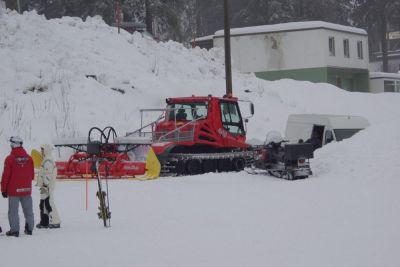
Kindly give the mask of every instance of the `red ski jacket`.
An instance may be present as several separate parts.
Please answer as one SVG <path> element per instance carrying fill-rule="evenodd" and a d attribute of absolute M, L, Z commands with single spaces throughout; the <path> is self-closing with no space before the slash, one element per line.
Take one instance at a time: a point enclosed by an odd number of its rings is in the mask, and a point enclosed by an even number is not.
<path fill-rule="evenodd" d="M 9 156 L 5 159 L 3 172 L 1 184 L 1 191 L 6 193 L 10 196 L 26 196 L 31 195 L 32 187 L 32 181 L 34 178 L 34 167 L 32 159 L 21 146 L 16 148 L 13 148 Z"/>

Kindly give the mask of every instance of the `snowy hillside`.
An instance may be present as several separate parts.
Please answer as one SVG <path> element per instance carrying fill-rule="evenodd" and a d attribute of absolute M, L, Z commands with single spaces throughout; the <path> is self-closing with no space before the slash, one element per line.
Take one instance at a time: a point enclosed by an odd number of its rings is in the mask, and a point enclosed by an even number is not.
<path fill-rule="evenodd" d="M 0 42 L 0 57 L 2 61 L 0 68 L 1 112 L 0 122 L 2 126 L 1 136 L 7 137 L 12 134 L 18 134 L 35 144 L 50 140 L 55 137 L 72 136 L 76 135 L 85 136 L 90 126 L 114 126 L 120 134 L 136 129 L 139 123 L 139 108 L 165 107 L 165 98 L 175 96 L 205 95 L 210 93 L 221 97 L 225 91 L 223 59 L 223 51 L 217 50 L 209 52 L 199 49 L 187 49 L 175 42 L 158 43 L 143 37 L 139 34 L 131 35 L 125 32 L 118 34 L 116 29 L 108 26 L 99 18 L 89 18 L 84 22 L 78 18 L 69 17 L 47 21 L 44 17 L 31 12 L 21 16 L 14 13 L 6 13 L 3 9 L 0 22 L 1 37 Z M 268 130 L 277 130 L 283 132 L 288 114 L 293 113 L 323 113 L 365 115 L 372 123 L 397 118 L 400 111 L 393 107 L 399 102 L 399 95 L 374 95 L 345 92 L 330 85 L 287 80 L 274 82 L 260 80 L 251 75 L 234 74 L 234 94 L 242 98 L 249 99 L 256 103 L 256 115 L 249 123 L 249 137 L 263 138 Z M 87 78 L 86 75 L 95 75 L 97 79 Z M 124 90 L 125 94 L 110 89 Z M 243 93 L 248 89 L 253 93 Z"/>
<path fill-rule="evenodd" d="M 42 266 L 40 246 L 47 246 L 53 254 L 46 256 L 46 262 L 60 266 L 335 266 L 400 266 L 398 253 L 400 216 L 399 173 L 400 144 L 399 139 L 400 95 L 388 93 L 378 95 L 347 92 L 330 85 L 288 80 L 270 82 L 234 72 L 234 95 L 255 102 L 256 113 L 248 125 L 248 137 L 263 140 L 268 131 L 277 130 L 283 133 L 288 115 L 294 113 L 317 113 L 363 115 L 371 122 L 371 126 L 350 139 L 329 145 L 317 151 L 311 166 L 315 176 L 303 181 L 289 182 L 265 176 L 254 176 L 246 173 L 201 175 L 192 177 L 165 178 L 150 182 L 118 181 L 111 183 L 111 210 L 113 214 L 113 228 L 104 231 L 96 217 L 95 185 L 91 184 L 90 192 L 91 202 L 89 212 L 84 212 L 84 184 L 79 182 L 59 182 L 57 198 L 64 228 L 54 231 L 35 231 L 32 238 L 23 236 L 18 240 L 0 237 L 0 257 L 5 266 Z M 114 126 L 120 135 L 137 128 L 140 123 L 138 109 L 164 107 L 166 97 L 210 94 L 221 96 L 225 91 L 223 50 L 187 49 L 175 42 L 157 43 L 138 34 L 119 33 L 97 18 L 90 18 L 85 22 L 75 18 L 48 20 L 33 13 L 18 14 L 0 9 L 0 169 L 9 150 L 8 139 L 11 135 L 21 135 L 28 150 L 57 137 L 85 136 L 91 126 Z M 7 230 L 7 203 L 3 199 L 0 203 L 0 225 Z M 22 249 L 28 254 L 15 264 L 16 251 Z M 39 199 L 36 193 L 34 201 L 36 207 Z"/>

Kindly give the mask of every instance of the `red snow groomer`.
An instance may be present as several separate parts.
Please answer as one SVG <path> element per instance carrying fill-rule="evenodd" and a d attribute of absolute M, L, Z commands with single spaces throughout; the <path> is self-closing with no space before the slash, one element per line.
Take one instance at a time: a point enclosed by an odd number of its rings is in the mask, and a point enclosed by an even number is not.
<path fill-rule="evenodd" d="M 255 157 L 255 152 L 249 150 L 249 146 L 246 142 L 245 122 L 249 118 L 243 118 L 239 106 L 239 100 L 234 97 L 216 97 L 210 95 L 206 96 L 179 97 L 166 99 L 167 108 L 157 110 L 141 110 L 142 114 L 146 112 L 160 112 L 164 114 L 155 121 L 127 135 L 132 137 L 151 136 L 152 140 L 152 148 L 161 164 L 161 175 L 167 175 L 198 174 L 208 172 L 215 172 L 240 171 L 253 162 Z M 250 118 L 254 112 L 253 104 L 247 101 L 250 109 Z"/>
<path fill-rule="evenodd" d="M 248 118 L 242 118 L 237 98 L 231 97 L 222 98 L 210 96 L 199 96 L 172 98 L 166 99 L 167 107 L 163 109 L 141 109 L 141 127 L 137 130 L 128 134 L 124 137 L 117 137 L 113 129 L 108 127 L 102 131 L 112 131 L 96 139 L 100 142 L 107 142 L 109 149 L 103 152 L 99 167 L 99 175 L 114 178 L 131 178 L 140 177 L 153 178 L 162 175 L 188 175 L 220 171 L 239 171 L 243 169 L 254 161 L 255 151 L 249 151 L 249 146 L 246 142 L 246 135 L 244 123 Z M 58 178 L 93 178 L 95 173 L 91 170 L 90 155 L 87 151 L 91 139 L 87 138 L 57 140 L 53 142 L 56 147 L 68 147 L 73 149 L 73 153 L 69 156 L 68 160 L 57 162 Z M 143 121 L 147 113 L 154 113 L 159 112 L 157 119 L 145 125 Z M 253 103 L 250 103 L 251 116 L 254 111 Z"/>

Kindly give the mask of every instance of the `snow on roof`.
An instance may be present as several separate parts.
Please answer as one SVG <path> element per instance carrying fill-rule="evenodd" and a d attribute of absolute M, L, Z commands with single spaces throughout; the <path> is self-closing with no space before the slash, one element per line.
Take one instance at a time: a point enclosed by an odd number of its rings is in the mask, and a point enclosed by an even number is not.
<path fill-rule="evenodd" d="M 290 114 L 290 115 L 289 119 L 291 117 L 295 118 L 296 117 L 315 117 L 326 118 L 333 117 L 340 118 L 344 118 L 361 117 L 356 115 L 342 114 L 334 114 L 316 113 L 300 113 L 298 114 Z"/>
<path fill-rule="evenodd" d="M 197 37 L 195 38 L 190 40 L 190 42 L 197 42 L 204 41 L 213 40 L 214 35 L 207 35 L 209 36 Z"/>
<path fill-rule="evenodd" d="M 400 73 L 394 73 L 378 72 L 370 72 L 370 79 L 388 78 L 393 79 L 399 79 L 400 81 Z"/>
<path fill-rule="evenodd" d="M 367 35 L 366 31 L 362 29 L 338 24 L 330 23 L 322 21 L 307 21 L 303 22 L 294 22 L 278 24 L 270 25 L 265 25 L 249 27 L 239 28 L 235 28 L 231 29 L 231 35 L 240 35 L 259 34 L 272 32 L 291 31 L 307 30 L 314 29 L 318 29 L 322 28 L 327 29 L 339 31 L 352 33 L 356 34 Z M 220 37 L 224 36 L 224 30 L 220 30 L 215 33 L 215 37 Z"/>

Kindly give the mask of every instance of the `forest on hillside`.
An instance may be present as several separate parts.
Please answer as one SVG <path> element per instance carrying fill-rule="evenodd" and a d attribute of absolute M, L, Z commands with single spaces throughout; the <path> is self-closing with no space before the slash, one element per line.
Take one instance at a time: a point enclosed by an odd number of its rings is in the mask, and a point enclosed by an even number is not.
<path fill-rule="evenodd" d="M 385 50 L 387 46 L 385 35 L 388 31 L 400 31 L 400 0 L 229 0 L 231 27 L 241 27 L 299 21 L 321 20 L 334 23 L 359 27 L 368 31 L 370 40 L 370 49 L 374 51 Z M 147 23 L 152 29 L 159 39 L 186 42 L 192 38 L 212 34 L 216 31 L 223 28 L 223 0 L 119 0 L 124 21 Z M 104 21 L 110 24 L 114 22 L 116 17 L 116 0 L 19 0 L 22 10 L 35 10 L 49 18 L 54 18 L 64 16 L 76 16 L 84 18 L 90 16 L 99 15 L 103 17 Z"/>

